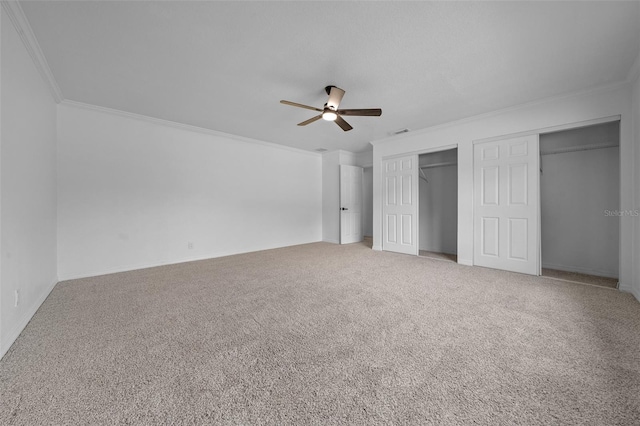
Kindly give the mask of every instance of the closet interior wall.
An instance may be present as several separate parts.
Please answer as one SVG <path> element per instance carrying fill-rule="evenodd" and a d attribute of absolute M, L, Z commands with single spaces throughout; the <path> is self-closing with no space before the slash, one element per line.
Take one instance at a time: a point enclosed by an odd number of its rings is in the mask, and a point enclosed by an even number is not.
<path fill-rule="evenodd" d="M 540 156 L 541 238 L 542 268 L 553 269 L 614 278 L 618 278 L 619 264 L 620 165 L 619 134 L 619 121 L 599 125 L 540 135 Z"/>
<path fill-rule="evenodd" d="M 419 183 L 419 250 L 450 254 L 457 254 L 458 185 L 457 148 L 443 151 L 419 155 L 420 176 Z"/>

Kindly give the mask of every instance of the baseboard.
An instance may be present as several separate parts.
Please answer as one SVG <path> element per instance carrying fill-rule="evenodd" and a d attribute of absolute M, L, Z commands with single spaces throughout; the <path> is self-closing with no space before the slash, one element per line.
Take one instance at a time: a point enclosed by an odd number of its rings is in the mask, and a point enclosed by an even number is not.
<path fill-rule="evenodd" d="M 551 269 L 568 272 L 574 272 L 584 274 L 597 276 L 609 278 L 615 277 L 619 274 L 615 271 L 600 270 L 594 269 L 554 264 L 550 263 L 543 263 L 541 268 Z"/>
<path fill-rule="evenodd" d="M 63 281 L 79 279 L 111 274 L 170 265 L 212 259 L 229 256 L 282 248 L 314 243 L 321 242 L 315 241 L 302 242 L 297 244 L 293 244 L 270 246 L 254 250 L 242 251 L 217 252 L 199 256 L 179 258 L 168 261 L 153 262 L 127 265 L 118 266 L 99 270 L 79 272 L 70 274 L 59 274 L 59 280 Z"/>
<path fill-rule="evenodd" d="M 56 280 L 50 284 L 36 301 L 30 309 L 25 312 L 20 320 L 6 336 L 2 336 L 2 340 L 0 342 L 0 358 L 1 360 L 27 325 L 58 282 L 58 280 Z"/>
<path fill-rule="evenodd" d="M 621 282 L 619 282 L 618 285 L 618 289 L 623 292 L 627 292 L 633 294 L 635 296 L 633 287 Z"/>
<path fill-rule="evenodd" d="M 471 259 L 466 259 L 458 257 L 457 262 L 458 264 L 468 266 L 473 266 L 473 260 Z"/>
<path fill-rule="evenodd" d="M 372 250 L 378 251 L 382 251 L 382 246 L 380 245 L 373 245 L 372 248 Z"/>
<path fill-rule="evenodd" d="M 618 289 L 622 292 L 626 292 L 631 294 L 635 297 L 638 302 L 640 302 L 640 289 L 636 288 L 635 288 L 631 285 L 624 283 L 620 282 L 619 285 Z"/>
<path fill-rule="evenodd" d="M 336 244 L 340 244 L 340 241 L 339 240 L 329 239 L 324 239 L 321 241 L 328 243 Z"/>

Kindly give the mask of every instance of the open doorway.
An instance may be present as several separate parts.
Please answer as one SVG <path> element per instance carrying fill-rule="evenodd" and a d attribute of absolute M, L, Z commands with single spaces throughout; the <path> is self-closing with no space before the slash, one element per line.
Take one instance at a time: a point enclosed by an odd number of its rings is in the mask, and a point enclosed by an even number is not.
<path fill-rule="evenodd" d="M 448 261 L 457 262 L 458 190 L 457 148 L 419 155 L 419 202 L 418 211 L 419 219 L 418 234 L 419 255 L 425 257 Z"/>
<path fill-rule="evenodd" d="M 542 275 L 546 277 L 616 288 L 619 274 L 620 208 L 620 176 L 619 121 L 544 134 L 540 134 L 540 182 Z"/>

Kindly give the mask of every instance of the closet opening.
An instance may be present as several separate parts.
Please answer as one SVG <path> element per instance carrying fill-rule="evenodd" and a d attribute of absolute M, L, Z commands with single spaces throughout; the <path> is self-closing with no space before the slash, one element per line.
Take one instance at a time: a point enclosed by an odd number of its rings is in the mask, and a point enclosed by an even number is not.
<path fill-rule="evenodd" d="M 544 134 L 540 134 L 540 165 L 541 253 L 542 275 L 547 277 L 613 288 L 617 288 L 619 271 L 620 216 L 624 214 L 620 209 L 620 138 L 619 121 Z"/>
<path fill-rule="evenodd" d="M 458 200 L 458 181 L 457 148 L 428 153 L 419 155 L 419 177 L 418 234 L 419 256 L 448 261 L 457 262 Z"/>

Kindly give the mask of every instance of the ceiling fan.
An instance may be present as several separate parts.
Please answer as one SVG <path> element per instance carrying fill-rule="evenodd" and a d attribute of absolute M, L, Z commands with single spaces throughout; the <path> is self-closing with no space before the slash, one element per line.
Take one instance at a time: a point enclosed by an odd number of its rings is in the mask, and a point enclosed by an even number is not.
<path fill-rule="evenodd" d="M 329 96 L 329 98 L 323 109 L 309 106 L 281 99 L 280 103 L 292 106 L 321 112 L 321 114 L 297 124 L 300 126 L 305 126 L 318 120 L 321 118 L 328 121 L 333 121 L 345 131 L 351 130 L 353 128 L 341 116 L 381 116 L 382 111 L 378 108 L 374 109 L 338 109 L 340 103 L 344 95 L 345 91 L 335 86 L 326 86 L 325 90 Z"/>

